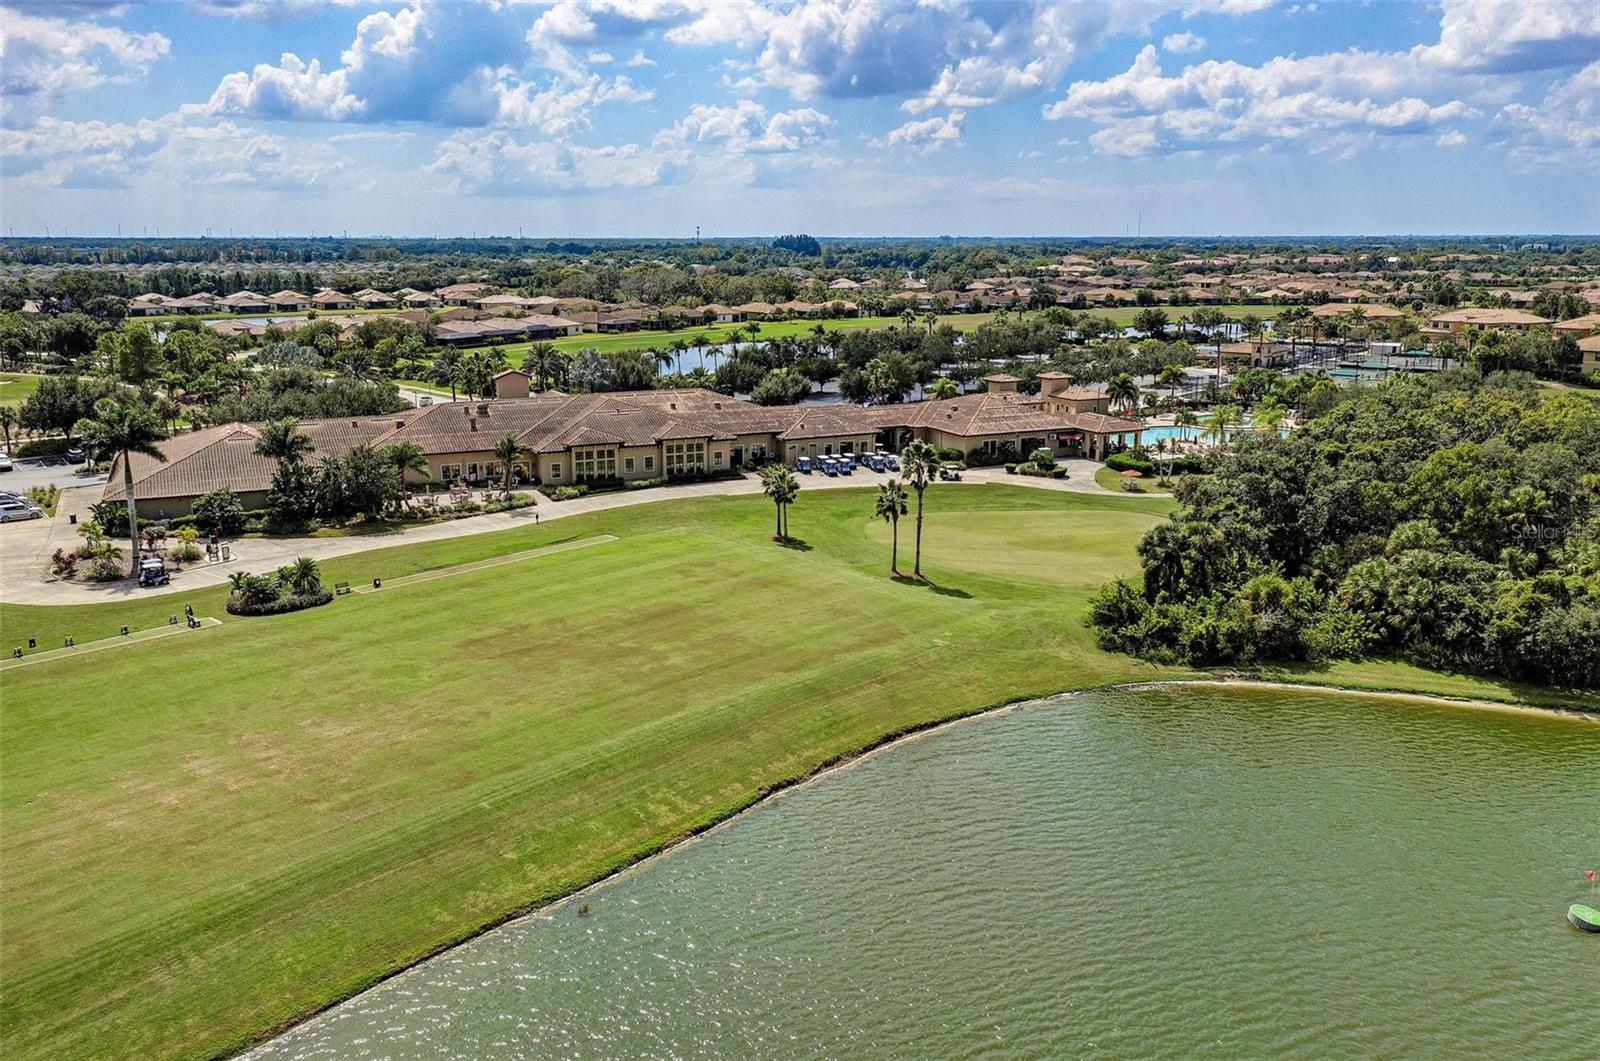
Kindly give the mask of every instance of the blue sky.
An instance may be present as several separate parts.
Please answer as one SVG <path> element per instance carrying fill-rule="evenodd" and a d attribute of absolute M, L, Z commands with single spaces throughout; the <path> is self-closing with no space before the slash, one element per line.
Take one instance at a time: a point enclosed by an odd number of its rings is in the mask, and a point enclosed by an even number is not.
<path fill-rule="evenodd" d="M 1230 234 L 1600 232 L 1600 3 L 1577 0 L 1413 4 L 1191 0 L 1085 3 L 644 0 L 367 3 L 236 0 L 99 3 L 92 0 L 0 0 L 0 225 L 19 234 L 282 233 L 612 235 L 670 236 L 780 233 L 950 235 Z"/>

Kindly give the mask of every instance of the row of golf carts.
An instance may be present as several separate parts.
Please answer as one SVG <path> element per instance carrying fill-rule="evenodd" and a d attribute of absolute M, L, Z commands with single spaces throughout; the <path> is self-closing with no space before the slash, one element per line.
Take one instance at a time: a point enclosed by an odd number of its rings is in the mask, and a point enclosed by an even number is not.
<path fill-rule="evenodd" d="M 858 465 L 857 455 L 845 453 L 837 455 L 801 456 L 796 459 L 797 469 L 806 475 L 815 471 L 831 477 L 853 474 Z M 900 465 L 897 457 L 884 451 L 859 454 L 859 464 L 878 472 L 893 470 L 898 472 Z"/>

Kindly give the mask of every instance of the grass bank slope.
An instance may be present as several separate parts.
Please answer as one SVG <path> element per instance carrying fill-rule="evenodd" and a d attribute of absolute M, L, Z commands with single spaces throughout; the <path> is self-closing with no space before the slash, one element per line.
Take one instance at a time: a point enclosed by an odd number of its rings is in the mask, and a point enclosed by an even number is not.
<path fill-rule="evenodd" d="M 804 492 L 791 517 L 802 548 L 770 543 L 771 506 L 760 498 L 701 499 L 636 506 L 514 531 L 358 554 L 326 565 L 329 580 L 365 581 L 502 556 L 588 535 L 613 534 L 619 539 L 349 598 L 313 611 L 249 621 L 0 673 L 0 1028 L 0 1052 L 9 1058 L 206 1056 L 230 1050 L 534 903 L 556 896 L 744 806 L 764 791 L 902 729 L 1059 689 L 1182 675 L 1096 650 L 1082 620 L 1086 598 L 1105 577 L 1135 570 L 1134 540 L 1159 517 L 1148 502 L 974 484 L 931 489 L 926 558 L 932 587 L 887 579 L 887 530 L 870 519 L 870 491 Z M 180 598 L 67 608 L 0 606 L 4 637 L 76 635 L 163 623 Z M 222 616 L 220 587 L 193 595 L 197 613 Z M 1403 667 L 1378 676 L 1396 686 L 1421 673 Z M 1296 680 L 1339 681 L 1337 667 Z M 908 565 L 912 524 L 905 521 L 900 544 Z"/>

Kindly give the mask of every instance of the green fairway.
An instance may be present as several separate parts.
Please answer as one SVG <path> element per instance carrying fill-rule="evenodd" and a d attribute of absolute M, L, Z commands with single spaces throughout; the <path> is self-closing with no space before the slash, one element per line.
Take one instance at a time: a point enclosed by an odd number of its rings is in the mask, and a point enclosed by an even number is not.
<path fill-rule="evenodd" d="M 716 344 L 730 342 L 736 334 L 741 342 L 748 336 L 744 324 L 715 324 L 706 326 L 673 330 L 648 330 L 617 334 L 588 333 L 549 341 L 549 345 L 561 350 L 570 351 L 592 348 L 604 353 L 645 350 L 654 347 L 665 348 L 677 338 L 693 344 L 703 337 Z M 868 330 L 903 325 L 900 317 L 871 317 L 821 320 L 801 320 L 761 322 L 757 341 L 811 335 L 819 324 L 828 331 Z M 501 354 L 508 363 L 518 366 L 533 343 L 523 342 L 503 345 L 463 348 L 469 351 L 484 351 Z M 943 315 L 938 321 L 966 331 L 992 316 L 988 314 Z M 914 327 L 925 327 L 920 316 Z"/>
<path fill-rule="evenodd" d="M 187 602 L 224 626 L 0 672 L 0 970 L 0 1051 L 10 1058 L 207 1056 L 230 1050 L 516 911 L 563 893 L 748 804 L 764 791 L 905 728 L 1056 690 L 1182 674 L 1097 650 L 1083 620 L 1085 598 L 1107 577 L 1136 570 L 1134 542 L 1168 510 L 1162 501 L 970 484 L 930 489 L 925 559 L 932 586 L 888 579 L 888 528 L 873 519 L 870 490 L 804 491 L 790 513 L 799 548 L 772 544 L 772 506 L 760 497 L 705 498 L 632 506 L 509 531 L 357 554 L 325 564 L 326 580 L 365 584 L 609 534 L 618 539 L 468 569 L 290 615 L 240 620 L 223 613 L 224 588 L 68 608 L 0 606 L 5 647 L 35 635 L 43 646 L 161 625 Z M 1294 680 L 1369 683 L 1506 698 L 1520 691 L 1390 665 L 1296 673 Z M 913 520 L 901 522 L 901 565 L 910 570 Z"/>
<path fill-rule="evenodd" d="M 744 324 L 719 324 L 671 331 L 654 330 L 617 334 L 588 333 L 549 341 L 550 346 L 571 352 L 591 347 L 603 353 L 645 350 L 654 347 L 665 348 L 676 338 L 692 343 L 703 337 L 715 343 L 726 343 L 738 332 L 742 342 L 746 334 Z M 828 331 L 851 331 L 903 326 L 903 320 L 897 316 L 761 322 L 757 341 L 811 335 L 819 323 Z M 937 323 L 968 332 L 994 319 L 994 313 L 941 314 Z M 484 351 L 500 354 L 508 364 L 518 367 L 532 343 L 522 342 L 503 345 L 462 348 L 469 351 Z M 1134 307 L 1097 307 L 1078 312 L 1113 321 L 1120 326 L 1130 326 L 1138 309 Z M 1265 319 L 1271 316 L 1276 307 L 1264 306 L 1229 305 L 1214 307 L 1232 320 L 1251 314 Z M 1174 325 L 1194 307 L 1161 307 Z M 924 317 L 919 314 L 913 327 L 925 327 Z M 1026 312 L 1016 312 L 1014 316 L 1028 316 Z"/>
<path fill-rule="evenodd" d="M 0 373 L 0 406 L 19 406 L 38 389 L 40 381 L 45 377 L 37 374 L 25 373 Z"/>

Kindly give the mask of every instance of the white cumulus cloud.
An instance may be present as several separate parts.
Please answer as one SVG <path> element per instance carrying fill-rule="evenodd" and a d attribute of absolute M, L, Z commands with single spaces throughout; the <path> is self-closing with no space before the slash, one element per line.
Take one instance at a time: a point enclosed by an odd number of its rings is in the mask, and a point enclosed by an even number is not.
<path fill-rule="evenodd" d="M 657 136 L 658 142 L 681 144 L 714 144 L 739 153 L 778 153 L 791 152 L 822 142 L 832 121 L 830 117 L 812 108 L 801 108 L 773 113 L 754 100 L 741 100 L 730 106 L 695 104 L 683 119 Z"/>
<path fill-rule="evenodd" d="M 1442 98 L 1434 102 L 1412 93 L 1421 82 L 1377 55 L 1351 52 L 1301 58 L 1276 58 L 1258 66 L 1212 61 L 1189 66 L 1173 76 L 1164 74 L 1154 45 L 1143 47 L 1128 70 L 1103 80 L 1072 83 L 1064 98 L 1044 108 L 1046 119 L 1085 118 L 1101 126 L 1089 139 L 1100 153 L 1128 156 L 1250 142 L 1276 143 L 1312 139 L 1316 148 L 1327 147 L 1333 135 L 1424 133 L 1479 113 L 1462 99 Z"/>
<path fill-rule="evenodd" d="M 964 112 L 957 110 L 945 116 L 910 121 L 888 132 L 882 137 L 869 142 L 876 147 L 906 147 L 929 153 L 948 147 L 960 145 Z"/>
<path fill-rule="evenodd" d="M 90 20 L 74 21 L 63 18 L 39 17 L 20 11 L 6 11 L 0 18 L 0 96 L 55 96 L 70 91 L 83 91 L 111 82 L 126 81 L 149 70 L 154 63 L 167 55 L 171 41 L 159 32 L 139 33 Z"/>

